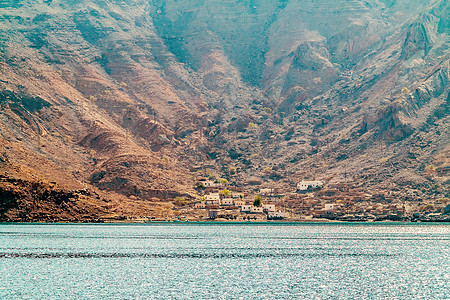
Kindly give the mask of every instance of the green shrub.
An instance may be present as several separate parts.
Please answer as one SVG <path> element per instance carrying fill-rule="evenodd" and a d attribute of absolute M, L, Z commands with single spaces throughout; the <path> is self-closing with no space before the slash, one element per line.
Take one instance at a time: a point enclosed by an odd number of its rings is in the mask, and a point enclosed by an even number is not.
<path fill-rule="evenodd" d="M 250 122 L 248 125 L 248 130 L 254 130 L 258 129 L 258 125 L 254 123 Z"/>
<path fill-rule="evenodd" d="M 255 198 L 254 203 L 253 201 L 253 206 L 257 207 L 261 207 L 262 205 L 262 200 L 260 195 L 257 195 Z"/>
<path fill-rule="evenodd" d="M 221 195 L 222 194 L 225 196 L 231 196 L 231 192 L 229 190 L 225 189 L 221 191 Z"/>
<path fill-rule="evenodd" d="M 180 206 L 184 206 L 188 204 L 189 202 L 185 199 L 182 197 L 176 197 L 173 202 L 175 205 Z"/>
<path fill-rule="evenodd" d="M 228 171 L 229 171 L 230 174 L 235 174 L 237 170 L 237 168 L 235 167 L 229 167 Z"/>
<path fill-rule="evenodd" d="M 429 165 L 425 167 L 425 171 L 428 173 L 435 173 L 436 171 L 436 167 L 432 164 Z"/>

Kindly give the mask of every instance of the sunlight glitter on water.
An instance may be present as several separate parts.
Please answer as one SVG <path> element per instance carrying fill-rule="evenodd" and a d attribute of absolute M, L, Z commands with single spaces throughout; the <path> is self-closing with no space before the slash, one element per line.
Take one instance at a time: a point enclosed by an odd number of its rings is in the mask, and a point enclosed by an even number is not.
<path fill-rule="evenodd" d="M 213 299 L 293 299 L 377 299 L 381 298 L 398 299 L 445 299 L 449 283 L 450 225 L 334 224 L 248 225 L 175 225 L 171 224 L 143 225 L 16 225 L 0 225 L 0 299 L 30 298 L 61 299 L 135 298 L 140 299 Z"/>

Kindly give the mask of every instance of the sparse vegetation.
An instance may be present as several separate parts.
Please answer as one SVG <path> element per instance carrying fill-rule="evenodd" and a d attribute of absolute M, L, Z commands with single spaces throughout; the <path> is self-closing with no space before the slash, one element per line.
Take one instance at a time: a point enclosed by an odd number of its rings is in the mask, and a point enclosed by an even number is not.
<path fill-rule="evenodd" d="M 263 169 L 263 173 L 267 174 L 271 174 L 273 171 L 274 170 L 270 167 L 267 167 Z"/>
<path fill-rule="evenodd" d="M 231 191 L 230 191 L 226 189 L 225 189 L 220 192 L 220 193 L 227 197 L 230 196 L 231 196 Z"/>
<path fill-rule="evenodd" d="M 441 203 L 445 204 L 449 202 L 450 202 L 450 198 L 445 197 L 443 198 L 439 198 L 437 201 Z"/>
<path fill-rule="evenodd" d="M 425 168 L 425 172 L 429 174 L 433 174 L 436 173 L 436 167 L 432 164 L 428 165 Z"/>
<path fill-rule="evenodd" d="M 380 163 L 382 164 L 388 162 L 388 158 L 384 157 L 380 159 L 379 162 Z"/>
<path fill-rule="evenodd" d="M 272 113 L 272 109 L 268 107 L 264 107 L 263 109 L 265 113 L 266 112 L 268 114 Z"/>
<path fill-rule="evenodd" d="M 188 201 L 182 197 L 175 197 L 173 201 L 174 205 L 179 206 L 184 206 L 188 204 L 190 202 Z"/>
<path fill-rule="evenodd" d="M 228 170 L 230 174 L 235 174 L 237 172 L 237 168 L 235 167 L 229 167 Z"/>
<path fill-rule="evenodd" d="M 254 203 L 253 201 L 253 206 L 257 207 L 261 207 L 262 205 L 262 200 L 260 195 L 257 195 L 255 198 Z"/>
<path fill-rule="evenodd" d="M 436 210 L 435 206 L 432 204 L 428 204 L 424 206 L 421 210 L 425 212 L 429 212 L 434 211 Z"/>
<path fill-rule="evenodd" d="M 254 130 L 258 129 L 258 125 L 254 123 L 250 122 L 248 125 L 248 128 L 246 129 L 250 130 Z"/>
<path fill-rule="evenodd" d="M 206 176 L 211 180 L 215 180 L 215 176 L 213 175 L 211 171 L 207 170 L 206 172 Z"/>

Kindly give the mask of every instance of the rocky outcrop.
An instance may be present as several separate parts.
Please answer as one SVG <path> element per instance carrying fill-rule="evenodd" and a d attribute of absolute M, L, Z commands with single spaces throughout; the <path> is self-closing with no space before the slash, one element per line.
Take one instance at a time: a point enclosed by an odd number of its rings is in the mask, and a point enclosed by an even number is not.
<path fill-rule="evenodd" d="M 402 55 L 405 59 L 409 58 L 419 51 L 423 51 L 423 55 L 427 55 L 433 46 L 437 39 L 436 35 L 438 28 L 439 19 L 434 16 L 430 14 L 426 14 L 421 17 L 421 19 L 413 23 L 409 26 L 405 40 L 402 47 Z"/>
<path fill-rule="evenodd" d="M 108 214 L 107 210 L 99 205 L 95 205 L 87 203 L 89 199 L 91 203 L 98 202 L 100 205 L 105 203 L 97 194 L 87 190 L 68 191 L 60 188 L 54 183 L 30 181 L 2 176 L 0 176 L 0 208 L 0 221 L 4 222 L 13 221 L 27 222 L 31 221 L 38 222 L 64 221 L 88 221 Z"/>
<path fill-rule="evenodd" d="M 293 61 L 285 81 L 281 95 L 289 99 L 301 97 L 308 98 L 313 98 L 317 95 L 329 90 L 334 83 L 340 78 L 338 68 L 330 62 L 330 54 L 326 46 L 321 42 L 308 42 L 298 46 L 293 55 Z M 298 95 L 299 89 L 303 90 L 302 96 Z M 286 106 L 286 102 L 280 106 L 284 107 Z"/>
<path fill-rule="evenodd" d="M 90 178 L 91 182 L 100 188 L 119 192 L 129 196 L 133 195 L 148 200 L 154 197 L 165 199 L 169 199 L 178 196 L 182 196 L 189 195 L 188 192 L 193 191 L 188 187 L 192 181 L 189 177 L 177 174 L 168 174 L 173 167 L 174 163 L 170 161 L 168 157 L 155 162 L 154 158 L 148 156 L 126 155 L 120 155 L 106 161 L 96 167 Z"/>
<path fill-rule="evenodd" d="M 366 114 L 362 122 L 361 127 L 359 130 L 360 134 L 366 133 L 368 131 L 372 129 L 376 129 L 377 134 L 383 137 L 387 140 L 393 142 L 397 142 L 407 137 L 413 133 L 414 129 L 411 125 L 407 123 L 404 117 L 401 112 L 401 107 L 394 104 L 390 105 L 381 107 L 377 110 L 375 114 Z"/>

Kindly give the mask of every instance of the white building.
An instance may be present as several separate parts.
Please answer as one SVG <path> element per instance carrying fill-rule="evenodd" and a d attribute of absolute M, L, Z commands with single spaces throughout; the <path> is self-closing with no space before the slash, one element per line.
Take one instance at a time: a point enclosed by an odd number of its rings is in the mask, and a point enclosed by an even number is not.
<path fill-rule="evenodd" d="M 250 208 L 250 212 L 253 213 L 263 213 L 263 207 L 259 207 L 251 205 L 253 206 Z"/>
<path fill-rule="evenodd" d="M 297 190 L 301 191 L 305 191 L 309 189 L 310 188 L 314 188 L 312 189 L 323 186 L 323 181 L 302 181 L 297 184 Z"/>
<path fill-rule="evenodd" d="M 326 211 L 335 211 L 337 207 L 337 204 L 325 204 L 323 210 Z"/>
<path fill-rule="evenodd" d="M 270 212 L 274 212 L 275 210 L 275 205 L 273 204 L 264 204 L 263 207 L 264 210 Z"/>
<path fill-rule="evenodd" d="M 252 205 L 242 205 L 241 208 L 241 212 L 250 212 L 252 207 L 254 206 Z"/>
<path fill-rule="evenodd" d="M 268 219 L 276 219 L 274 220 L 278 219 L 278 220 L 286 218 L 285 217 L 285 213 L 283 212 L 274 212 L 268 215 Z"/>

